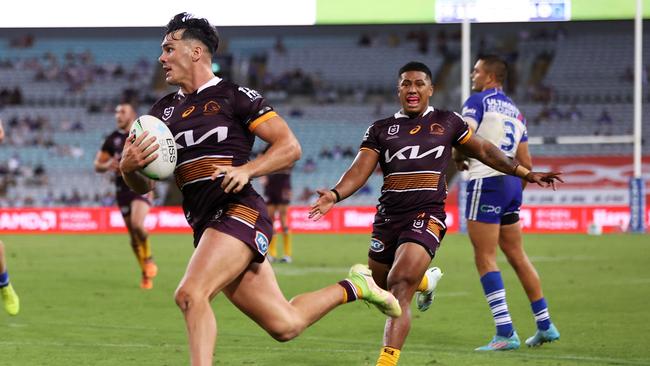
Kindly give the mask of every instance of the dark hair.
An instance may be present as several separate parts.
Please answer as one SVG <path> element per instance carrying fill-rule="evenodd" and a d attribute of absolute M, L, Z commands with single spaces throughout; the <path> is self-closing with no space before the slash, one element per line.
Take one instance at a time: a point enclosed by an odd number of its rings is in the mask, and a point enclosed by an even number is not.
<path fill-rule="evenodd" d="M 133 99 L 136 99 L 134 98 L 123 98 L 125 99 L 121 99 L 117 105 L 129 105 L 133 110 L 137 112 L 138 106 L 137 101 Z"/>
<path fill-rule="evenodd" d="M 172 33 L 179 30 L 184 30 L 181 39 L 193 39 L 201 41 L 207 48 L 210 54 L 214 55 L 218 48 L 219 42 L 219 37 L 216 27 L 212 26 L 206 18 L 194 18 L 190 13 L 185 12 L 175 15 L 166 26 L 165 35 Z"/>
<path fill-rule="evenodd" d="M 432 74 L 430 70 L 425 64 L 420 62 L 412 61 L 413 62 L 409 62 L 400 68 L 398 74 L 398 79 L 405 72 L 412 71 L 416 71 L 423 72 L 426 74 L 430 81 L 434 81 L 432 79 Z"/>
<path fill-rule="evenodd" d="M 495 75 L 496 81 L 502 84 L 504 83 L 508 73 L 508 68 L 507 64 L 504 59 L 496 55 L 488 54 L 486 55 L 480 55 L 477 59 L 482 61 L 488 73 L 494 73 Z"/>

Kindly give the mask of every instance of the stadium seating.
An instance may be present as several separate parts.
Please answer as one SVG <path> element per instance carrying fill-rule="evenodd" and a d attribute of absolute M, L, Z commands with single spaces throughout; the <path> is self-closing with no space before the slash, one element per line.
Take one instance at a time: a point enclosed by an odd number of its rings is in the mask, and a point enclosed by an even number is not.
<path fill-rule="evenodd" d="M 94 173 L 92 163 L 105 135 L 114 129 L 113 106 L 127 88 L 149 94 L 156 69 L 154 63 L 159 54 L 159 39 L 153 37 L 107 38 L 37 38 L 32 48 L 10 48 L 8 39 L 0 37 L 0 62 L 0 79 L 2 88 L 20 87 L 23 95 L 22 105 L 0 107 L 0 116 L 9 132 L 8 123 L 12 118 L 45 116 L 52 130 L 43 132 L 56 146 L 0 144 L 0 167 L 16 157 L 28 174 L 0 178 L 14 181 L 7 185 L 6 195 L 0 198 L 0 206 L 43 205 L 63 204 L 59 198 L 63 195 L 70 197 L 76 191 L 81 197 L 80 205 L 106 204 L 113 188 L 108 176 Z M 309 97 L 283 98 L 272 103 L 294 130 L 303 147 L 303 158 L 293 170 L 294 200 L 305 205 L 309 200 L 299 200 L 302 191 L 332 186 L 352 161 L 353 157 L 321 158 L 319 152 L 337 147 L 356 150 L 365 130 L 372 121 L 391 115 L 398 109 L 395 93 L 396 68 L 412 59 L 425 60 L 436 75 L 445 62 L 452 62 L 439 77 L 444 88 L 436 91 L 435 106 L 456 110 L 460 102 L 458 83 L 460 68 L 457 60 L 446 60 L 432 52 L 422 55 L 413 42 L 406 41 L 390 46 L 383 40 L 366 47 L 358 46 L 359 34 L 324 31 L 324 35 L 293 35 L 283 37 L 283 50 L 275 48 L 277 37 L 261 34 L 229 38 L 227 47 L 234 60 L 234 78 L 246 81 L 244 67 L 254 55 L 265 54 L 268 74 L 278 76 L 298 69 L 320 81 L 318 86 L 340 90 L 363 90 L 365 95 L 359 98 L 348 97 L 331 104 L 321 104 Z M 513 96 L 528 120 L 529 135 L 550 140 L 562 136 L 631 134 L 632 130 L 632 85 L 627 74 L 632 63 L 633 45 L 631 33 L 623 26 L 605 30 L 591 25 L 587 33 L 582 25 L 570 24 L 562 36 L 543 38 L 521 37 L 516 44 L 518 78 L 517 91 Z M 36 76 L 44 69 L 46 52 L 62 66 L 70 54 L 91 56 L 89 64 L 111 70 L 120 64 L 127 76 L 95 75 L 85 87 L 75 90 L 61 76 L 49 82 Z M 535 156 L 596 155 L 631 155 L 630 144 L 574 145 L 543 144 L 530 146 Z M 537 102 L 529 95 L 529 82 L 536 71 L 533 66 L 542 52 L 553 55 L 551 63 L 540 80 L 553 91 L 547 103 Z M 382 181 L 381 174 L 372 174 L 366 193 L 347 199 L 344 204 L 375 205 Z M 45 167 L 49 179 L 46 185 L 35 185 L 29 174 L 38 164 Z M 457 54 L 460 47 L 457 38 L 449 38 L 448 43 L 449 54 Z M 565 113 L 574 106 L 580 110 L 580 118 L 570 118 Z M 611 115 L 611 122 L 598 121 L 604 109 Z M 645 60 L 650 56 L 649 33 L 644 49 Z M 376 39 L 384 40 L 395 31 L 389 28 Z M 316 163 L 312 171 L 304 164 L 310 157 Z M 495 37 L 514 31 L 506 25 Z M 560 111 L 560 115 L 547 116 L 548 108 Z M 436 38 L 431 36 L 430 49 L 436 49 Z M 644 139 L 650 140 L 650 129 L 644 129 Z M 395 32 L 404 38 L 404 27 Z M 650 115 L 650 107 L 645 106 L 644 115 Z M 28 133 L 29 138 L 37 136 L 39 131 Z M 646 143 L 644 153 L 650 152 L 650 148 Z M 82 128 L 72 128 L 78 121 Z M 262 150 L 259 141 L 254 149 Z M 474 32 L 476 38 L 485 33 Z M 134 71 L 138 77 L 128 77 Z M 143 66 L 142 59 L 150 61 Z"/>

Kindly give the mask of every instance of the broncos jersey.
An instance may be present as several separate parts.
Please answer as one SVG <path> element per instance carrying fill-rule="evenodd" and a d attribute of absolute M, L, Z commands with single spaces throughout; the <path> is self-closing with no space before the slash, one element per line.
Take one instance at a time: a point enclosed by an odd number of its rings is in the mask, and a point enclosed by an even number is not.
<path fill-rule="evenodd" d="M 501 89 L 493 88 L 472 95 L 463 105 L 462 116 L 474 119 L 478 124 L 476 134 L 487 140 L 499 148 L 507 157 L 514 158 L 519 144 L 528 140 L 526 125 L 526 120 L 511 99 L 505 95 Z M 469 179 L 474 179 L 502 175 L 504 174 L 489 167 L 474 158 L 469 160 Z"/>
<path fill-rule="evenodd" d="M 150 114 L 159 118 L 167 125 L 175 138 L 178 154 L 178 161 L 174 172 L 176 181 L 183 194 L 183 208 L 189 224 L 194 228 L 200 227 L 224 207 L 246 196 L 258 196 L 249 182 L 238 194 L 226 194 L 221 187 L 222 175 L 212 182 L 211 175 L 214 171 L 213 165 L 228 166 L 241 166 L 248 162 L 255 137 L 253 130 L 260 124 L 277 115 L 262 96 L 258 92 L 215 77 L 193 93 L 185 95 L 179 92 L 170 94 L 159 100 L 151 109 Z"/>
<path fill-rule="evenodd" d="M 445 171 L 450 160 L 452 146 L 465 143 L 471 137 L 471 131 L 466 123 L 458 114 L 429 107 L 421 116 L 411 118 L 400 111 L 393 116 L 373 123 L 368 129 L 361 145 L 361 149 L 369 149 L 379 154 L 379 161 L 384 177 L 384 183 L 381 190 L 379 213 L 398 214 L 418 210 L 431 210 L 439 212 L 444 215 L 444 202 L 447 195 Z"/>

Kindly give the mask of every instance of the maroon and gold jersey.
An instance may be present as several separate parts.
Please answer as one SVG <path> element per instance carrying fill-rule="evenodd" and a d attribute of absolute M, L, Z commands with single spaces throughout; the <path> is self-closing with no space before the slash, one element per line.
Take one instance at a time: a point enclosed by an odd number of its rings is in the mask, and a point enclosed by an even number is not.
<path fill-rule="evenodd" d="M 109 135 L 106 138 L 100 150 L 109 154 L 112 158 L 117 159 L 118 163 L 121 159 L 121 156 L 126 139 L 128 135 L 128 131 L 120 130 L 119 129 L 114 131 Z M 126 192 L 130 191 L 130 189 L 121 176 L 120 172 L 114 172 L 114 176 L 113 178 L 115 185 L 117 193 Z"/>
<path fill-rule="evenodd" d="M 151 108 L 150 114 L 159 118 L 168 126 L 175 138 L 178 154 L 178 161 L 175 172 L 176 183 L 183 193 L 183 208 L 189 224 L 195 229 L 199 229 L 215 215 L 219 215 L 222 209 L 250 195 L 258 196 L 249 182 L 238 194 L 226 194 L 220 186 L 222 176 L 213 181 L 209 178 L 214 171 L 213 165 L 240 166 L 248 162 L 255 137 L 252 131 L 260 124 L 277 115 L 260 94 L 255 91 L 215 77 L 192 94 L 184 95 L 179 92 L 166 95 Z"/>
<path fill-rule="evenodd" d="M 439 110 L 429 107 L 422 116 L 411 118 L 400 112 L 391 117 L 375 122 L 368 128 L 361 145 L 361 149 L 369 149 L 379 154 L 379 161 L 384 177 L 384 182 L 377 212 L 391 215 L 414 211 L 423 211 L 432 210 L 444 215 L 444 202 L 447 196 L 445 171 L 452 154 L 452 146 L 465 143 L 471 137 L 471 131 L 465 121 L 454 112 Z"/>

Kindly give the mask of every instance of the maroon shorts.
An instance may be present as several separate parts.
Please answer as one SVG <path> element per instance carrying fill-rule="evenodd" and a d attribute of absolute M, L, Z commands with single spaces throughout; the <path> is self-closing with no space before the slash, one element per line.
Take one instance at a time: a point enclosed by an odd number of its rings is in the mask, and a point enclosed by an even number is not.
<path fill-rule="evenodd" d="M 397 249 L 402 243 L 411 242 L 421 245 L 426 249 L 431 258 L 433 258 L 445 234 L 447 228 L 444 222 L 445 215 L 438 212 L 428 211 L 417 211 L 400 215 L 388 215 L 378 213 L 375 218 L 370 246 L 368 256 L 375 261 L 386 264 L 392 264 L 395 258 L 395 254 Z"/>
<path fill-rule="evenodd" d="M 267 177 L 267 182 L 264 193 L 267 199 L 266 202 L 269 204 L 277 205 L 278 204 L 289 204 L 291 197 L 291 175 L 287 174 L 272 174 Z"/>
<path fill-rule="evenodd" d="M 146 195 L 141 195 L 133 191 L 129 190 L 127 191 L 117 192 L 116 197 L 117 204 L 123 217 L 129 216 L 131 213 L 131 203 L 136 200 L 141 200 L 145 202 L 151 207 L 151 203 L 149 199 Z"/>
<path fill-rule="evenodd" d="M 218 231 L 232 236 L 244 242 L 254 253 L 254 261 L 260 263 L 264 261 L 273 232 L 272 222 L 269 216 L 263 199 L 258 195 L 248 195 L 244 197 L 240 197 L 224 206 L 217 209 L 211 219 L 199 229 L 194 231 L 194 245 L 197 246 L 204 231 L 208 228 L 212 228 Z"/>

